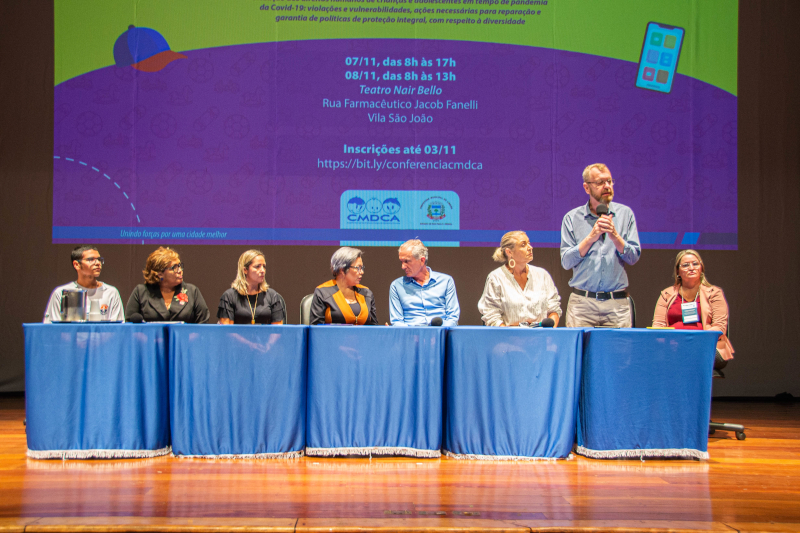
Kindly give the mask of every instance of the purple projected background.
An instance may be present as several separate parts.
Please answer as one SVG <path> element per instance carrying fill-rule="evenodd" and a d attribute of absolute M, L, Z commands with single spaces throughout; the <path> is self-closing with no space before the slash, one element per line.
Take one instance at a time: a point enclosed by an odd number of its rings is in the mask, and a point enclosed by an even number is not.
<path fill-rule="evenodd" d="M 255 44 L 191 51 L 159 72 L 145 73 L 130 68 L 107 67 L 72 79 L 55 87 L 55 110 L 53 242 L 143 242 L 337 244 L 339 240 L 402 240 L 418 235 L 424 239 L 460 241 L 461 245 L 496 244 L 495 233 L 524 228 L 542 246 L 556 246 L 563 214 L 587 200 L 580 173 L 588 163 L 606 162 L 616 181 L 615 200 L 634 209 L 643 243 L 649 247 L 737 248 L 737 98 L 703 82 L 677 75 L 670 95 L 635 88 L 636 64 L 597 56 L 522 46 L 446 41 L 382 40 L 334 40 Z M 350 189 L 455 191 L 460 199 L 460 229 L 434 232 L 387 230 L 340 230 L 340 195 Z M 434 122 L 416 125 L 370 121 L 368 114 L 388 115 L 399 111 L 322 107 L 322 101 L 356 100 L 477 102 L 477 109 L 400 111 L 431 116 Z M 355 158 L 379 161 L 468 161 L 481 170 L 400 170 L 365 168 L 326 168 L 325 161 L 351 162 Z M 453 68 L 357 68 L 344 65 L 348 56 L 384 58 L 454 58 Z M 453 72 L 456 81 L 357 81 L 344 79 L 346 71 Z M 456 146 L 456 155 L 355 155 L 342 153 L 344 146 Z M 441 95 L 359 95 L 359 85 L 442 88 Z M 172 227 L 187 233 L 179 238 L 162 235 Z M 208 232 L 204 238 L 188 234 L 193 229 Z"/>

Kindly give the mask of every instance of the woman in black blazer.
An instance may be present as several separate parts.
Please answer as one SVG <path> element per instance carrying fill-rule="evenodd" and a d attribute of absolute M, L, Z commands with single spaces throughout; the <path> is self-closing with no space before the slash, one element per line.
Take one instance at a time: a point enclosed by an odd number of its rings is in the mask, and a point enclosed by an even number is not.
<path fill-rule="evenodd" d="M 210 313 L 199 289 L 196 286 L 183 282 L 183 265 L 177 252 L 169 248 L 161 247 L 149 255 L 143 272 L 145 283 L 136 286 L 127 303 L 125 310 L 126 320 L 130 321 L 133 314 L 140 314 L 147 322 L 172 321 L 182 321 L 188 323 L 207 323 L 210 317 Z"/>
<path fill-rule="evenodd" d="M 360 284 L 364 270 L 361 250 L 348 247 L 342 247 L 334 253 L 331 259 L 331 270 L 333 279 L 320 285 L 315 289 L 311 307 L 311 324 L 335 323 L 361 325 L 377 325 L 376 311 L 373 293 L 366 287 Z"/>

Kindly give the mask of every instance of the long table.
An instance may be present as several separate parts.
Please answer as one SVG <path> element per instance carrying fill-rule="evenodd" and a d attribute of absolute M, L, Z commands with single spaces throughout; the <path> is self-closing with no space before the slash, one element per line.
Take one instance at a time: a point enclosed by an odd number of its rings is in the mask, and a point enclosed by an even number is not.
<path fill-rule="evenodd" d="M 716 343 L 720 332 L 709 331 L 620 329 L 590 329 L 584 354 L 579 417 L 577 429 L 577 453 L 594 458 L 669 457 L 707 459 L 708 426 L 710 413 L 711 385 Z"/>
<path fill-rule="evenodd" d="M 26 405 L 28 456 L 36 459 L 67 458 L 118 458 L 151 457 L 170 453 L 170 443 L 167 358 L 167 327 L 159 324 L 25 324 Z"/>
<path fill-rule="evenodd" d="M 322 326 L 247 326 L 86 324 L 25 324 L 28 455 L 35 458 L 90 458 L 147 457 L 169 453 L 171 444 L 175 455 L 282 457 L 308 455 L 403 455 L 437 458 L 442 451 L 456 458 L 547 459 L 567 457 L 577 434 L 577 453 L 596 458 L 639 457 L 707 457 L 707 437 L 714 349 L 718 333 L 656 330 L 557 329 Z"/>
<path fill-rule="evenodd" d="M 584 333 L 583 329 L 458 327 L 447 332 L 446 411 L 444 449 L 447 455 L 461 459 L 551 459 L 568 457 L 574 442 L 580 384 L 582 350 Z"/>
<path fill-rule="evenodd" d="M 175 325 L 170 328 L 170 410 L 173 453 L 177 456 L 224 456 L 266 458 L 295 457 L 302 455 L 305 444 L 307 347 L 307 326 L 196 325 Z"/>
<path fill-rule="evenodd" d="M 446 328 L 425 327 L 345 326 L 313 326 L 309 330 L 307 455 L 405 455 L 419 457 L 439 457 L 442 439 L 442 407 L 445 339 Z"/>

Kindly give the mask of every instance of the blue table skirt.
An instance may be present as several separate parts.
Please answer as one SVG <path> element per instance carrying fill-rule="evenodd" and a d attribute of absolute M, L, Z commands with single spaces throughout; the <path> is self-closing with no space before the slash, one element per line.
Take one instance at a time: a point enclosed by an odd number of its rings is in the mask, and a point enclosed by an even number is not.
<path fill-rule="evenodd" d="M 712 373 L 718 332 L 674 330 L 608 330 L 589 330 L 583 365 L 583 374 L 576 453 L 595 458 L 653 457 L 708 458 L 707 447 L 710 410 Z"/>
<path fill-rule="evenodd" d="M 442 439 L 442 411 L 445 328 L 426 327 L 340 326 L 312 326 L 309 331 L 307 455 L 406 455 L 420 457 L 439 457 Z"/>
<path fill-rule="evenodd" d="M 718 333 L 662 330 L 541 330 L 459 327 L 448 332 L 443 328 L 214 326 L 86 323 L 82 324 L 25 324 L 28 456 L 35 458 L 95 458 L 150 457 L 170 452 L 170 416 L 175 454 L 192 456 L 251 455 L 267 457 L 300 455 L 305 444 L 308 455 L 391 454 L 436 457 L 442 447 L 445 344 L 448 352 L 444 449 L 455 457 L 516 458 L 554 458 L 567 456 L 577 421 L 577 452 L 592 457 L 706 457 L 712 369 Z M 579 415 L 573 406 L 580 387 Z"/>
<path fill-rule="evenodd" d="M 448 331 L 446 381 L 445 454 L 456 458 L 477 459 L 551 459 L 568 457 L 574 443 L 580 385 L 581 362 L 584 333 L 582 329 L 459 327 Z"/>
<path fill-rule="evenodd" d="M 227 456 L 269 458 L 301 456 L 305 442 L 307 363 L 307 326 L 199 325 L 175 325 L 170 328 L 170 405 L 173 451 L 174 455 L 195 456 Z"/>
<path fill-rule="evenodd" d="M 167 327 L 155 324 L 25 324 L 26 405 L 28 456 L 39 459 L 60 458 L 111 458 L 150 457 L 167 454 L 170 450 L 167 359 Z"/>

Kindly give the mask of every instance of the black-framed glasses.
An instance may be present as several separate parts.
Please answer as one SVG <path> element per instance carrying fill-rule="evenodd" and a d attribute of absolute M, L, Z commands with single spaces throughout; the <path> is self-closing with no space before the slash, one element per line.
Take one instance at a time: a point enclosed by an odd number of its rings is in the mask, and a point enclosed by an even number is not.
<path fill-rule="evenodd" d="M 169 270 L 173 272 L 174 273 L 178 271 L 178 270 L 183 271 L 184 269 L 184 265 L 183 263 L 179 263 L 177 264 L 166 268 L 165 271 Z"/>
<path fill-rule="evenodd" d="M 82 260 L 89 264 L 93 264 L 97 262 L 98 262 L 102 265 L 104 265 L 104 258 L 100 256 L 96 257 L 83 258 Z"/>
<path fill-rule="evenodd" d="M 347 267 L 350 269 L 358 272 L 362 274 L 365 272 L 364 266 L 363 265 L 361 266 L 353 266 Z"/>

